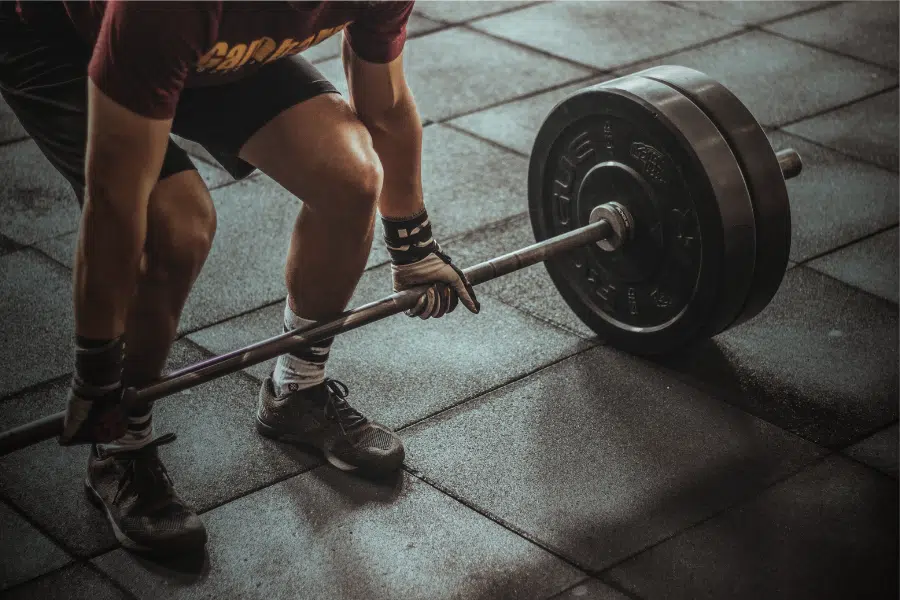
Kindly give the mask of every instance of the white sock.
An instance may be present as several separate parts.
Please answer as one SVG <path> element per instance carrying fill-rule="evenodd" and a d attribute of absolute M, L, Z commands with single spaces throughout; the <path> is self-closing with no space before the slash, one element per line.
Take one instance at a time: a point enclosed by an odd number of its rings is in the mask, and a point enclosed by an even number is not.
<path fill-rule="evenodd" d="M 135 450 L 144 446 L 152 440 L 153 436 L 153 431 L 152 412 L 148 411 L 146 414 L 128 417 L 128 428 L 126 434 L 121 438 L 112 443 L 100 445 L 102 449 L 110 451 L 125 450 Z"/>
<path fill-rule="evenodd" d="M 292 353 L 281 355 L 278 359 L 275 369 L 273 379 L 276 395 L 282 395 L 289 392 L 302 390 L 323 383 L 325 378 L 325 366 L 333 338 L 312 346 L 296 350 Z M 287 300 L 284 315 L 284 332 L 310 325 L 316 321 L 305 319 L 293 313 Z"/>

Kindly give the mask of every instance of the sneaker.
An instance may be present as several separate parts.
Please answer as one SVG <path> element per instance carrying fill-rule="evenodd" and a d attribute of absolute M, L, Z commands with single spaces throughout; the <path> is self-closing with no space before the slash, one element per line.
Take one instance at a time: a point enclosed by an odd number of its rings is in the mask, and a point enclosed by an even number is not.
<path fill-rule="evenodd" d="M 199 517 L 185 505 L 175 492 L 172 481 L 158 456 L 157 448 L 175 440 L 175 434 L 166 434 L 135 450 L 106 450 L 96 445 L 92 446 L 85 487 L 89 497 L 97 506 L 105 510 L 109 522 L 118 541 L 127 549 L 148 552 L 184 552 L 202 548 L 207 540 L 206 531 Z"/>
<path fill-rule="evenodd" d="M 327 379 L 317 386 L 277 396 L 271 375 L 262 383 L 257 416 L 257 429 L 264 436 L 278 440 L 300 444 L 318 449 L 330 464 L 344 471 L 359 471 L 363 474 L 381 475 L 397 471 L 404 461 L 405 453 L 401 439 L 387 428 L 364 417 L 347 402 L 348 390 L 344 384 L 334 379 Z"/>

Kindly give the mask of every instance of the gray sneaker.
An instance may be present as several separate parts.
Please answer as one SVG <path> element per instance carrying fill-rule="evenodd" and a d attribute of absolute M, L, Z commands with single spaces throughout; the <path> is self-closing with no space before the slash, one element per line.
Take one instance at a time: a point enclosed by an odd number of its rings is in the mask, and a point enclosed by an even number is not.
<path fill-rule="evenodd" d="M 165 434 L 137 450 L 105 451 L 94 445 L 90 455 L 85 487 L 90 499 L 105 512 L 116 538 L 124 548 L 137 551 L 174 553 L 194 551 L 203 548 L 207 540 L 207 533 L 200 519 L 176 494 L 171 480 L 157 453 L 157 447 L 174 441 L 175 434 Z"/>
<path fill-rule="evenodd" d="M 398 470 L 404 461 L 405 453 L 401 439 L 387 428 L 364 417 L 346 401 L 348 390 L 344 384 L 334 379 L 326 379 L 324 383 L 313 387 L 276 396 L 271 375 L 263 382 L 260 392 L 256 426 L 258 431 L 266 437 L 307 446 L 318 449 L 330 464 L 343 471 L 356 471 L 368 475 L 384 475 Z"/>

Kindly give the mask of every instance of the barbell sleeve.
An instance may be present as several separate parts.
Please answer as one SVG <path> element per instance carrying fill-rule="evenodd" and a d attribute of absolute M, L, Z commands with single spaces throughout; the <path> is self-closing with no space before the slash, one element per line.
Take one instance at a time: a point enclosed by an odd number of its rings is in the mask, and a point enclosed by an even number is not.
<path fill-rule="evenodd" d="M 146 387 L 126 390 L 125 402 L 147 402 L 157 400 L 260 363 L 291 351 L 298 347 L 303 347 L 413 308 L 428 286 L 416 288 L 395 293 L 385 298 L 342 313 L 337 317 L 272 337 L 232 352 L 214 357 L 168 374 Z M 463 270 L 472 285 L 477 285 L 546 260 L 554 256 L 611 236 L 612 228 L 605 219 L 478 264 Z M 63 429 L 64 411 L 48 416 L 0 433 L 0 456 L 60 435 Z"/>
<path fill-rule="evenodd" d="M 776 153 L 776 157 L 785 180 L 796 177 L 802 172 L 802 161 L 800 155 L 793 149 L 789 148 L 780 151 Z"/>

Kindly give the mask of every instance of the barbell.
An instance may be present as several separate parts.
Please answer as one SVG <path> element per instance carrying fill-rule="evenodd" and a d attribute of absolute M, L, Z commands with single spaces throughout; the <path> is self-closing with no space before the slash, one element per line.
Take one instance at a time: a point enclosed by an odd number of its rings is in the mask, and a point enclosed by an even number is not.
<path fill-rule="evenodd" d="M 767 306 L 783 280 L 790 248 L 790 212 L 785 180 L 801 173 L 801 157 L 790 148 L 775 154 L 762 127 L 737 97 L 721 84 L 694 69 L 664 65 L 579 90 L 556 105 L 541 126 L 535 140 L 528 169 L 528 211 L 537 243 L 465 269 L 469 281 L 475 286 L 543 261 L 553 283 L 571 310 L 607 344 L 640 355 L 665 354 L 710 338 L 755 316 Z M 285 333 L 171 373 L 144 388 L 126 390 L 122 402 L 151 402 L 412 308 L 426 287 L 399 292 L 306 327 Z M 0 434 L 0 456 L 61 434 L 64 414 L 59 412 Z"/>

